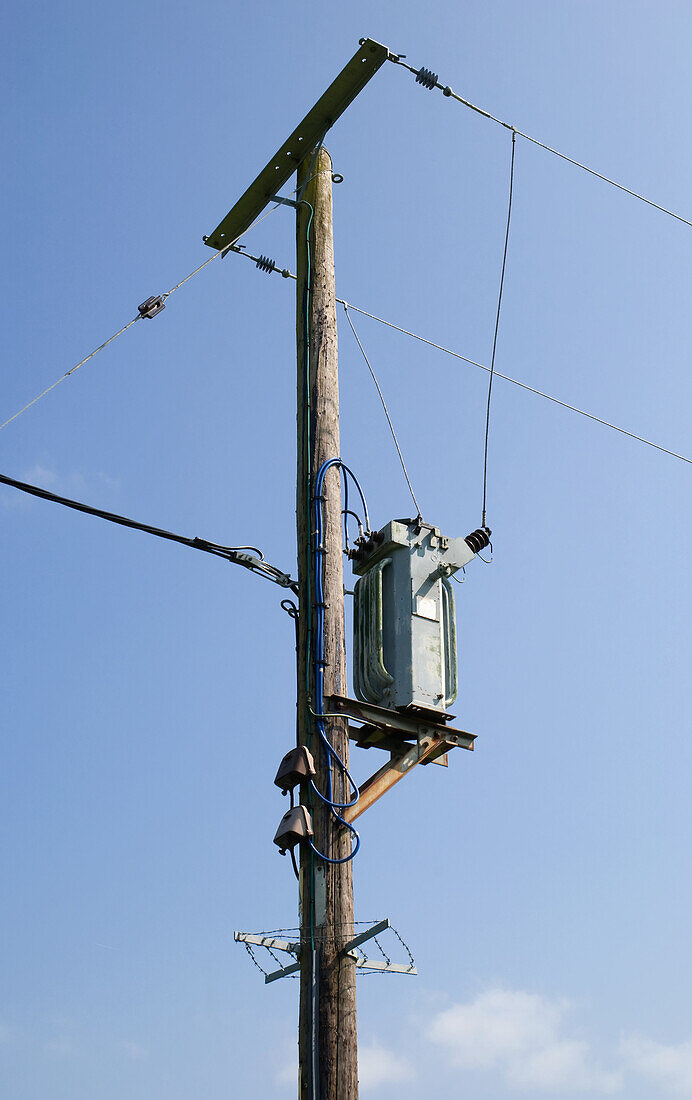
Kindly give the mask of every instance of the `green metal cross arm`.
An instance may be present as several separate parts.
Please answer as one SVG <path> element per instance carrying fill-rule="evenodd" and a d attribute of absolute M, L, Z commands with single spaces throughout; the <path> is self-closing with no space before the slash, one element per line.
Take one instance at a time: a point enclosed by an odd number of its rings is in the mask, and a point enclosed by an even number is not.
<path fill-rule="evenodd" d="M 323 138 L 326 133 L 390 56 L 388 48 L 370 39 L 363 39 L 357 52 L 221 222 L 204 241 L 209 247 L 221 250 L 229 247 L 247 230 L 300 165 Z"/>

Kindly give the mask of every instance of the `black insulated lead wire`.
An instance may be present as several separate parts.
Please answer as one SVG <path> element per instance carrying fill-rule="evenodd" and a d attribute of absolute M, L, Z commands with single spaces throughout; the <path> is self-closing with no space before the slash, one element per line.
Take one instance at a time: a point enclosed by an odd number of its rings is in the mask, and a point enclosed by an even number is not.
<path fill-rule="evenodd" d="M 61 496 L 50 491 L 0 474 L 0 483 L 37 497 L 125 527 L 139 531 L 220 557 L 234 564 L 238 564 L 261 576 L 297 593 L 297 584 L 290 576 L 264 560 L 262 552 L 256 547 L 247 545 L 230 547 L 210 542 L 197 537 L 191 538 L 162 529 Z M 249 552 L 253 551 L 256 557 Z"/>
<path fill-rule="evenodd" d="M 495 370 L 495 362 L 507 259 L 511 219 L 515 161 L 516 135 L 512 131 L 512 138 L 510 172 L 508 205 L 505 236 L 495 324 L 488 387 L 485 430 L 484 449 L 482 507 L 482 514 L 481 527 L 486 528 L 487 467 L 488 463 L 488 450 L 492 387 Z"/>

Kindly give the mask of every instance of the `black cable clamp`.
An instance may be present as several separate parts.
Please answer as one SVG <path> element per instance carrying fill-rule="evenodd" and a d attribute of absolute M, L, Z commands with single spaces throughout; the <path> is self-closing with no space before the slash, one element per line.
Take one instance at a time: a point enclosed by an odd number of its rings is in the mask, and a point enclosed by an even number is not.
<path fill-rule="evenodd" d="M 150 297 L 138 307 L 138 312 L 142 318 L 152 318 L 165 309 L 165 303 L 162 295 Z"/>

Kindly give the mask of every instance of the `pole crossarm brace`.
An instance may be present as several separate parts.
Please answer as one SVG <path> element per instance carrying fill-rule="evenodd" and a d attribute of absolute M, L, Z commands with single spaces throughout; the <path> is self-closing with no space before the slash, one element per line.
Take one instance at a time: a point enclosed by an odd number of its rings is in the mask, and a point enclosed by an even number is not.
<path fill-rule="evenodd" d="M 300 956 L 300 943 L 260 934 L 253 934 L 234 931 L 234 941 L 266 948 L 271 951 L 281 951 L 290 954 L 298 961 Z M 297 972 L 300 968 L 300 962 L 296 961 L 276 971 L 265 973 L 265 984 Z"/>
<path fill-rule="evenodd" d="M 388 48 L 370 39 L 363 39 L 357 52 L 221 222 L 203 241 L 210 247 L 219 250 L 227 249 L 245 232 L 271 201 L 281 201 L 275 198 L 281 188 L 321 141 L 326 133 L 390 56 Z"/>
<path fill-rule="evenodd" d="M 384 919 L 364 932 L 359 934 L 345 944 L 342 950 L 343 954 L 356 959 L 356 969 L 376 970 L 382 972 L 402 973 L 417 975 L 417 970 L 413 962 L 408 965 L 392 963 L 388 960 L 381 960 L 362 959 L 355 949 L 361 944 L 366 942 L 391 927 L 389 919 Z"/>
<path fill-rule="evenodd" d="M 350 727 L 349 736 L 361 747 L 375 746 L 388 749 L 391 755 L 390 761 L 379 769 L 359 787 L 359 800 L 342 812 L 344 820 L 351 823 L 419 764 L 447 763 L 446 753 L 456 747 L 473 750 L 476 735 L 451 729 L 443 723 L 436 723 L 426 716 L 392 710 L 338 696 L 331 696 L 326 702 L 328 709 L 366 723 L 361 729 Z M 409 740 L 413 735 L 415 742 Z"/>
<path fill-rule="evenodd" d="M 387 918 L 377 923 L 367 930 L 359 934 L 343 945 L 343 952 L 347 954 L 353 952 L 353 950 L 361 944 L 376 936 L 390 927 L 390 922 Z"/>
<path fill-rule="evenodd" d="M 244 933 L 236 931 L 234 935 L 235 942 L 241 942 L 298 955 L 301 944 L 259 934 Z"/>

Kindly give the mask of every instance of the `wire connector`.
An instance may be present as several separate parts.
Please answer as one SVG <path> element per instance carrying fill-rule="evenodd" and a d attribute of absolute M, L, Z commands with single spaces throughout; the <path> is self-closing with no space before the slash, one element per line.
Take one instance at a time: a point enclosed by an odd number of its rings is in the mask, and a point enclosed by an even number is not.
<path fill-rule="evenodd" d="M 163 296 L 150 296 L 147 300 L 138 306 L 138 312 L 142 318 L 152 318 L 165 309 L 165 302 Z"/>

